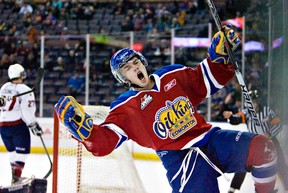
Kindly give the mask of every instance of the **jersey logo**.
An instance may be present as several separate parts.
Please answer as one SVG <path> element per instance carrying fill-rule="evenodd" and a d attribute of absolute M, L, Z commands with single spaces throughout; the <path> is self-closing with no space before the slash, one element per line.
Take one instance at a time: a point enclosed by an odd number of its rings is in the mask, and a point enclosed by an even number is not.
<path fill-rule="evenodd" d="M 265 145 L 264 152 L 267 153 L 267 158 L 265 158 L 269 161 L 272 161 L 276 159 L 276 152 L 269 148 L 267 143 L 265 143 Z"/>
<path fill-rule="evenodd" d="M 170 90 L 170 89 L 176 85 L 176 79 L 174 79 L 168 83 L 164 86 L 164 91 L 166 92 Z"/>
<path fill-rule="evenodd" d="M 167 154 L 168 154 L 168 151 L 160 151 L 162 152 L 157 152 L 158 157 L 162 158 L 163 157 Z"/>
<path fill-rule="evenodd" d="M 239 141 L 240 137 L 241 137 L 242 133 L 243 132 L 239 131 L 235 139 L 235 141 Z"/>
<path fill-rule="evenodd" d="M 148 104 L 153 100 L 152 96 L 148 94 L 145 94 L 144 97 L 141 98 L 141 110 L 145 109 Z"/>
<path fill-rule="evenodd" d="M 153 130 L 154 132 L 159 138 L 164 139 L 168 138 L 175 139 L 182 135 L 189 130 L 194 127 L 197 123 L 196 119 L 194 116 L 194 109 L 192 103 L 186 97 L 180 96 L 181 97 L 177 97 L 174 101 L 166 101 L 166 106 L 159 109 L 156 114 L 155 116 L 155 120 L 153 124 Z"/>

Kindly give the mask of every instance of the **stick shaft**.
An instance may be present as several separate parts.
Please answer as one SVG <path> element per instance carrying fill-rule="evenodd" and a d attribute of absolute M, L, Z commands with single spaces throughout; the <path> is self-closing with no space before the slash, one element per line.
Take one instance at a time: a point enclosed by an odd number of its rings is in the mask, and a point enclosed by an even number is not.
<path fill-rule="evenodd" d="M 21 93 L 18 94 L 13 96 L 13 99 L 20 96 L 28 94 L 32 92 L 34 92 L 35 89 L 34 88 L 30 90 L 25 92 Z"/>
<path fill-rule="evenodd" d="M 36 82 L 34 86 L 31 90 L 21 93 L 18 94 L 13 96 L 13 99 L 20 96 L 31 93 L 31 92 L 35 92 L 34 91 L 39 89 L 42 78 L 43 80 L 44 72 L 44 68 L 41 68 L 41 66 L 38 70 L 36 80 Z"/>
<path fill-rule="evenodd" d="M 246 104 L 248 110 L 254 123 L 254 128 L 248 128 L 248 130 L 255 133 L 264 134 L 264 130 L 255 110 L 252 100 L 247 87 L 245 83 L 242 75 L 240 71 L 239 72 L 239 67 L 231 49 L 228 43 L 224 28 L 222 26 L 221 21 L 214 3 L 213 0 L 207 0 L 207 3 L 216 25 L 218 29 L 218 31 L 222 31 L 226 40 L 224 44 L 230 60 L 232 64 L 234 67 L 237 79 L 239 84 L 240 84 L 243 95 L 244 100 Z"/>
<path fill-rule="evenodd" d="M 45 144 L 41 135 L 38 137 L 40 137 L 43 147 L 48 158 L 50 163 L 50 168 L 46 175 L 45 174 L 44 179 L 49 178 L 47 177 L 51 174 L 52 170 L 52 165 L 53 165 L 48 151 Z"/>

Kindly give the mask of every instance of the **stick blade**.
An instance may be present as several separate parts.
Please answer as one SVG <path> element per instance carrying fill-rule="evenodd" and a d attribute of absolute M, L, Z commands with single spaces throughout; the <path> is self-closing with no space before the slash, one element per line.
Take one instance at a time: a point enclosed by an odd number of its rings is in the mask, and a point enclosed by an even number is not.
<path fill-rule="evenodd" d="M 36 79 L 36 83 L 34 87 L 34 89 L 35 91 L 39 89 L 40 87 L 41 80 L 43 79 L 44 73 L 44 68 L 39 67 L 38 70 Z"/>

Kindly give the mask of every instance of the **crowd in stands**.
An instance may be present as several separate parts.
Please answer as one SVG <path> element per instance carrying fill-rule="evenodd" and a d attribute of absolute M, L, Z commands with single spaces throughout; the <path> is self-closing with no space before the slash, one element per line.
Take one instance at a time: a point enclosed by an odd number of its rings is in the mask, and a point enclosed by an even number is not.
<path fill-rule="evenodd" d="M 170 65 L 170 54 L 171 29 L 179 30 L 178 35 L 186 36 L 207 37 L 207 23 L 213 21 L 205 4 L 205 0 L 149 2 L 120 0 L 113 3 L 84 0 L 80 1 L 49 0 L 36 3 L 32 1 L 22 0 L 11 1 L 3 0 L 0 4 L 0 53 L 1 59 L 0 63 L 1 83 L 6 81 L 6 73 L 9 65 L 17 62 L 22 64 L 28 71 L 28 82 L 33 87 L 33 77 L 35 80 L 35 73 L 40 65 L 40 35 L 53 36 L 57 35 L 56 41 L 49 41 L 45 46 L 44 62 L 46 71 L 50 73 L 45 74 L 45 108 L 52 107 L 62 94 L 71 94 L 66 82 L 75 74 L 75 70 L 81 73 L 85 71 L 85 39 L 82 34 L 103 34 L 120 37 L 133 30 L 137 35 L 135 40 L 143 44 L 142 52 L 148 59 L 152 69 L 158 65 Z M 92 44 L 90 60 L 91 65 L 90 78 L 90 104 L 107 105 L 124 89 L 116 83 L 110 75 L 109 59 L 118 48 L 112 45 Z M 212 103 L 212 120 L 222 121 L 221 112 L 224 108 L 239 108 L 240 93 L 236 79 L 221 91 L 213 96 Z M 258 53 L 251 53 L 246 59 L 245 77 L 251 88 L 263 86 L 260 80 L 263 71 L 261 66 L 266 60 Z M 207 48 L 176 48 L 175 53 L 175 62 L 187 65 L 193 65 L 201 61 L 207 53 Z M 214 1 L 220 6 L 219 12 L 223 19 L 233 18 L 244 14 L 246 10 L 242 9 L 235 2 L 241 1 Z M 80 92 L 73 93 L 84 99 L 83 84 Z M 199 106 L 205 115 L 207 111 L 204 103 L 203 106 Z M 52 116 L 50 110 L 43 116 Z M 237 60 L 241 56 L 241 52 L 237 52 Z M 242 7 L 248 6 L 242 0 Z M 250 28 L 258 28 L 257 23 Z M 72 40 L 75 35 L 77 40 Z M 200 28 L 194 28 L 197 24 Z M 258 35 L 253 33 L 253 37 Z"/>

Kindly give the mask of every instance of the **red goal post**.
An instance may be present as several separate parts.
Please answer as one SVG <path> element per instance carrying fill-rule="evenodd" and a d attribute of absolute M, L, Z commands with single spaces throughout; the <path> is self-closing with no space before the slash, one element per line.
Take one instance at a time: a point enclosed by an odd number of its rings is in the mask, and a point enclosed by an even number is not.
<path fill-rule="evenodd" d="M 82 144 L 71 138 L 71 136 L 63 124 L 60 123 L 54 109 L 54 119 L 53 164 L 53 169 L 52 192 L 57 193 L 67 192 L 80 193 L 145 193 L 145 190 L 137 171 L 132 154 L 125 142 L 119 148 L 108 155 L 103 157 L 97 157 L 88 152 Z M 109 107 L 103 106 L 84 106 L 85 111 L 92 117 L 95 123 L 100 123 L 105 119 L 109 112 Z"/>

